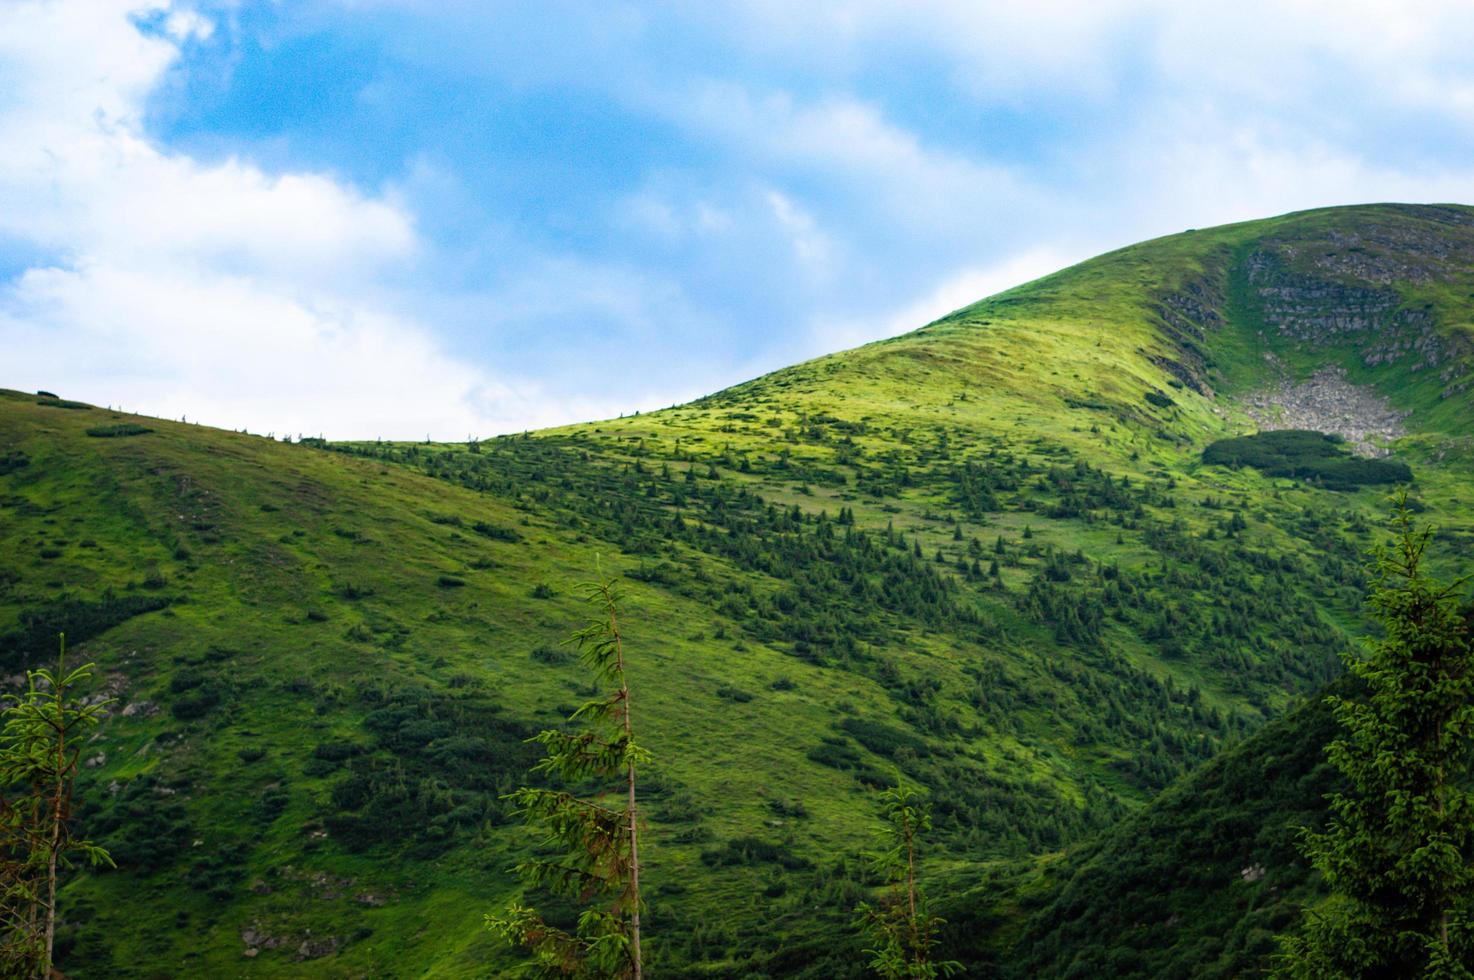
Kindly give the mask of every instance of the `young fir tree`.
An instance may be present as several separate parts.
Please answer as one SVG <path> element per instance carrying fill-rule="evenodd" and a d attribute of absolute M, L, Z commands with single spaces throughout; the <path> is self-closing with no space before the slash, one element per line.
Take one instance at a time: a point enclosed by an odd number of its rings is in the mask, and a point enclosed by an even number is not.
<path fill-rule="evenodd" d="M 642 978 L 636 769 L 650 760 L 649 754 L 635 742 L 614 582 L 605 579 L 585 588 L 587 598 L 601 606 L 601 618 L 572 636 L 595 679 L 613 689 L 581 706 L 569 719 L 582 727 L 574 731 L 545 730 L 531 740 L 546 746 L 547 756 L 532 771 L 550 774 L 570 785 L 618 778 L 621 803 L 604 794 L 585 799 L 566 789 L 524 787 L 509 796 L 529 823 L 541 825 L 546 833 L 544 844 L 565 852 L 561 860 L 523 862 L 515 869 L 530 886 L 541 886 L 589 905 L 571 934 L 547 924 L 535 910 L 515 902 L 500 916 L 486 915 L 486 925 L 512 943 L 531 949 L 534 973 L 544 977 Z"/>
<path fill-rule="evenodd" d="M 930 914 L 917 876 L 921 836 L 932 827 L 929 809 L 915 792 L 899 783 L 882 795 L 887 822 L 881 832 L 882 848 L 873 857 L 876 869 L 892 888 L 875 906 L 862 902 L 858 907 L 861 923 L 872 945 L 866 950 L 876 973 L 887 980 L 907 978 L 929 979 L 959 973 L 963 965 L 954 961 L 934 961 L 933 955 L 938 942 L 937 931 L 943 920 Z"/>
<path fill-rule="evenodd" d="M 1348 658 L 1348 666 L 1365 684 L 1365 698 L 1330 700 L 1344 734 L 1327 747 L 1329 759 L 1346 776 L 1350 791 L 1330 797 L 1330 818 L 1324 833 L 1305 835 L 1304 851 L 1329 884 L 1332 897 L 1307 913 L 1301 934 L 1284 938 L 1276 973 L 1282 977 L 1474 977 L 1474 799 L 1469 790 L 1471 740 L 1474 736 L 1474 656 L 1466 610 L 1460 610 L 1460 582 L 1446 583 L 1429 576 L 1424 567 L 1431 531 L 1414 529 L 1403 498 L 1397 509 L 1400 533 L 1393 549 L 1377 554 L 1379 580 L 1370 602 L 1386 633 L 1365 659 Z"/>
<path fill-rule="evenodd" d="M 68 671 L 65 666 L 65 644 L 63 635 L 57 669 L 29 671 L 26 692 L 11 696 L 0 732 L 0 897 L 0 975 L 11 977 L 52 977 L 59 877 L 75 853 L 94 863 L 114 864 L 105 849 L 73 835 L 73 790 L 79 755 L 86 733 L 97 726 L 110 699 L 90 702 L 79 700 L 73 690 L 92 676 L 93 663 Z"/>

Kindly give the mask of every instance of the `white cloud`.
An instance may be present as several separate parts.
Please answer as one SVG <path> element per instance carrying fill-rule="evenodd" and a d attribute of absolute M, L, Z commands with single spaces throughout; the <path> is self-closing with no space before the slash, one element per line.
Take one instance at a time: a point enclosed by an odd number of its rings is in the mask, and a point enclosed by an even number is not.
<path fill-rule="evenodd" d="M 817 4 L 798 4 L 782 0 L 753 0 L 734 15 L 725 8 L 710 8 L 707 17 L 734 21 L 745 42 L 755 47 L 795 52 L 810 60 L 826 61 L 847 73 L 893 49 L 911 47 L 933 52 L 952 67 L 958 88 L 1004 102 L 1037 97 L 1041 82 L 1082 94 L 1110 89 L 1115 68 L 1107 40 L 1126 36 L 1145 4 L 1128 0 L 1038 0 L 1024 5 L 1013 0 L 919 0 L 901 5 L 887 0 L 842 0 Z"/>
<path fill-rule="evenodd" d="M 734 157 L 756 167 L 822 177 L 827 184 L 839 184 L 860 197 L 865 211 L 878 213 L 895 226 L 936 234 L 973 221 L 980 210 L 1013 214 L 1043 206 L 1044 199 L 1028 179 L 1011 168 L 925 145 L 914 133 L 894 123 L 876 106 L 844 95 L 803 101 L 780 89 L 756 92 L 734 82 L 709 80 L 660 95 L 655 106 L 708 139 L 721 139 Z"/>
<path fill-rule="evenodd" d="M 157 0 L 22 0 L 0 7 L 0 76 L 13 83 L 0 98 L 0 231 L 63 257 L 49 267 L 32 269 L 0 289 L 0 341 L 6 350 L 4 383 L 63 390 L 74 397 L 260 431 L 323 431 L 335 436 L 457 437 L 543 421 L 568 421 L 536 406 L 535 390 L 522 391 L 441 352 L 425 330 L 374 300 L 378 275 L 415 260 L 421 248 L 410 213 L 318 173 L 269 174 L 239 159 L 208 165 L 154 147 L 141 128 L 144 102 L 187 43 L 210 36 L 211 24 L 194 11 Z M 160 32 L 139 27 L 144 20 L 160 24 Z"/>
<path fill-rule="evenodd" d="M 1099 179 L 1113 182 L 1109 192 L 1080 203 L 1096 227 L 1111 229 L 1119 238 L 1099 244 L 1111 246 L 1194 227 L 1257 219 L 1296 210 L 1372 202 L 1474 202 L 1474 164 L 1427 161 L 1400 164 L 1360 154 L 1333 141 L 1283 125 L 1238 122 L 1209 107 L 1185 106 L 1167 111 L 1119 135 L 1118 141 L 1101 150 L 1112 166 Z"/>
<path fill-rule="evenodd" d="M 798 205 L 786 195 L 776 190 L 770 190 L 766 195 L 766 201 L 772 213 L 787 235 L 794 255 L 803 265 L 827 278 L 829 269 L 832 246 L 811 214 Z"/>
<path fill-rule="evenodd" d="M 736 11 L 712 8 L 691 15 L 735 26 L 735 35 L 748 48 L 797 55 L 842 74 L 856 73 L 886 50 L 923 50 L 951 68 L 957 87 L 987 101 L 1108 95 L 1116 90 L 1141 59 L 1153 71 L 1193 90 L 1254 91 L 1294 98 L 1295 91 L 1260 87 L 1279 76 L 1306 80 L 1333 59 L 1349 70 L 1333 77 L 1380 91 L 1405 92 L 1417 99 L 1435 95 L 1426 82 L 1474 72 L 1466 56 L 1474 36 L 1474 9 L 1464 0 L 1410 0 L 1392 5 L 1378 0 L 1243 0 L 1230 4 L 1183 3 L 1178 0 L 1041 0 L 1024 5 L 1011 0 L 919 0 L 903 5 L 884 0 L 836 0 L 821 4 L 796 4 L 782 0 L 753 0 Z"/>

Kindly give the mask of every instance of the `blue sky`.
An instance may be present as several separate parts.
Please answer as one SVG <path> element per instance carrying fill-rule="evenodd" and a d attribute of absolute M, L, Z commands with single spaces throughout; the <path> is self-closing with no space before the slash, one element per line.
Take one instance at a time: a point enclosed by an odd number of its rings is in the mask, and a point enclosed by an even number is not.
<path fill-rule="evenodd" d="M 607 2 L 6 0 L 0 18 L 0 386 L 62 390 L 77 398 L 257 432 L 456 439 L 670 405 L 794 361 L 911 329 L 970 301 L 1106 249 L 1172 231 L 1329 204 L 1387 200 L 1474 200 L 1474 13 L 1465 3 L 1241 2 L 1230 4 L 835 0 L 827 3 Z"/>

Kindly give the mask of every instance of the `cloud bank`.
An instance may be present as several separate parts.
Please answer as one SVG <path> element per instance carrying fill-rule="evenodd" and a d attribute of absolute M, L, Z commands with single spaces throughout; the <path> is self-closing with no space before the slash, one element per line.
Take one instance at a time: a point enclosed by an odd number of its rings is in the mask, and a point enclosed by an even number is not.
<path fill-rule="evenodd" d="M 1474 200 L 1474 9 L 1464 3 L 1266 2 L 1211 6 L 1139 0 L 1021 5 L 990 0 L 691 3 L 526 4 L 411 0 L 10 0 L 0 17 L 0 383 L 261 432 L 453 439 L 669 405 L 792 361 L 908 330 L 977 299 L 1095 253 L 1159 234 L 1316 206 L 1380 200 Z"/>
<path fill-rule="evenodd" d="M 19 80 L 0 105 L 0 233 L 46 251 L 50 261 L 21 271 L 0 290 L 0 346 L 5 350 L 6 384 L 64 390 L 78 397 L 170 417 L 186 416 L 261 432 L 456 438 L 556 416 L 538 405 L 535 386 L 522 390 L 442 352 L 430 330 L 375 301 L 378 280 L 392 267 L 414 263 L 422 247 L 412 215 L 382 196 L 369 195 L 321 173 L 268 174 L 242 159 L 204 164 L 156 146 L 143 131 L 144 102 L 189 45 L 210 35 L 211 21 L 164 3 L 71 1 L 8 3 L 0 13 L 0 59 L 7 77 Z"/>

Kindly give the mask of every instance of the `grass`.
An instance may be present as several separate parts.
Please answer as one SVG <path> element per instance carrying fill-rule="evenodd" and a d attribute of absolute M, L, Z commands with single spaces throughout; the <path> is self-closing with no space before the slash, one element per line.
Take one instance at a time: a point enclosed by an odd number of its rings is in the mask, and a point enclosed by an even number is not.
<path fill-rule="evenodd" d="M 1040 862 L 1144 807 L 1166 784 L 1286 709 L 1336 671 L 1336 654 L 1362 631 L 1360 554 L 1383 526 L 1382 490 L 1331 492 L 1296 479 L 1202 463 L 1203 448 L 1249 430 L 1238 399 L 1272 378 L 1265 351 L 1297 375 L 1334 362 L 1414 414 L 1393 458 L 1412 464 L 1418 499 L 1447 535 L 1474 540 L 1467 401 L 1402 362 L 1366 367 L 1359 337 L 1303 346 L 1267 331 L 1242 265 L 1256 250 L 1296 241 L 1306 276 L 1333 232 L 1416 240 L 1433 226 L 1425 211 L 1377 208 L 1311 213 L 1164 238 L 1110 254 L 969 307 L 912 334 L 801 364 L 674 409 L 475 444 L 293 444 L 5 393 L 0 401 L 0 635 L 16 635 L 59 601 L 168 600 L 103 630 L 83 644 L 123 703 L 95 744 L 106 760 L 83 773 L 85 816 L 119 843 L 149 841 L 157 862 L 74 879 L 66 891 L 68 975 L 485 976 L 513 962 L 478 926 L 518 885 L 508 869 L 536 843 L 494 800 L 516 784 L 522 764 L 509 737 L 472 783 L 423 787 L 444 840 L 400 830 L 363 852 L 333 835 L 333 790 L 355 766 L 413 766 L 434 744 L 378 749 L 370 714 L 405 692 L 420 689 L 427 720 L 494 717 L 527 731 L 556 724 L 587 690 L 580 669 L 558 644 L 590 615 L 573 589 L 598 566 L 624 578 L 636 716 L 654 756 L 648 851 L 652 969 L 665 975 L 859 975 L 848 906 L 872 884 L 860 858 L 878 824 L 877 783 L 900 777 L 927 789 L 939 814 L 930 868 L 958 895 L 985 882 L 1010 882 L 1000 935 L 1020 935 Z M 1460 323 L 1471 288 L 1409 274 L 1398 294 Z M 1220 318 L 1189 351 L 1162 319 L 1167 297 L 1188 295 Z M 367 750 L 349 760 L 322 758 L 316 746 L 349 743 Z M 329 956 L 298 958 L 312 938 L 339 940 Z M 215 699 L 192 717 L 176 710 L 204 690 Z M 873 550 L 824 544 L 863 531 Z M 457 806 L 476 808 L 476 821 L 445 824 Z M 966 570 L 999 560 L 998 579 Z M 795 866 L 761 857 L 772 844 Z"/>

